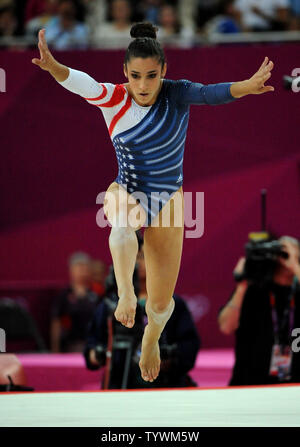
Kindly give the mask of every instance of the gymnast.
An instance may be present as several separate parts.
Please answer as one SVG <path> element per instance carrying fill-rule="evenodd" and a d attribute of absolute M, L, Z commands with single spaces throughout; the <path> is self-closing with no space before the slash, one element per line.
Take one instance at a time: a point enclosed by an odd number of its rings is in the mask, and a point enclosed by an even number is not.
<path fill-rule="evenodd" d="M 153 382 L 159 374 L 160 366 L 159 338 L 174 309 L 173 295 L 180 267 L 184 232 L 183 173 L 183 156 L 189 116 L 190 104 L 209 105 L 225 104 L 247 95 L 274 91 L 274 87 L 265 85 L 270 77 L 274 64 L 266 57 L 257 72 L 251 77 L 243 81 L 203 85 L 185 79 L 175 80 L 165 79 L 167 67 L 163 50 L 156 38 L 157 28 L 147 21 L 132 26 L 130 34 L 133 39 L 126 50 L 123 69 L 128 82 L 121 84 L 99 83 L 87 74 L 64 65 L 55 60 L 48 48 L 45 36 L 45 29 L 40 29 L 38 46 L 41 57 L 32 59 L 32 63 L 47 71 L 65 88 L 79 95 L 102 112 L 117 156 L 119 169 L 117 178 L 111 183 L 106 192 L 103 210 L 111 226 L 109 242 L 118 289 L 119 302 L 115 312 L 116 319 L 128 328 L 133 327 L 137 302 L 132 282 L 138 247 L 135 231 L 144 227 L 144 249 L 148 298 L 146 308 L 148 322 L 145 328 L 139 365 L 143 380 Z M 164 210 L 168 212 L 169 220 L 164 218 Z"/>

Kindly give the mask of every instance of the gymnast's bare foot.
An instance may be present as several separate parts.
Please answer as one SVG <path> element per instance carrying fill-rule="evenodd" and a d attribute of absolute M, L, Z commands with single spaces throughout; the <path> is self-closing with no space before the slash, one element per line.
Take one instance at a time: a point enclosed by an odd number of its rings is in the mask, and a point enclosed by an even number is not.
<path fill-rule="evenodd" d="M 115 313 L 114 312 L 115 317 L 120 323 L 129 328 L 133 328 L 135 321 L 135 316 L 137 303 L 137 299 L 133 292 L 119 295 L 119 299 L 117 307 Z"/>
<path fill-rule="evenodd" d="M 142 343 L 141 356 L 139 364 L 141 371 L 141 375 L 143 380 L 152 382 L 158 377 L 160 369 L 160 362 L 161 364 L 160 355 L 159 344 L 155 337 L 151 336 L 149 329 L 149 325 L 146 325 L 143 336 Z"/>

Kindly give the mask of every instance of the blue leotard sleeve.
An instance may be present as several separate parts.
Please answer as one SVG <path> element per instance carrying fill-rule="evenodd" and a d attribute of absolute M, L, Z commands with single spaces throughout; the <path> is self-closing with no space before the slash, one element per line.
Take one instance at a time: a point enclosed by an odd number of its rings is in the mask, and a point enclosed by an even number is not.
<path fill-rule="evenodd" d="M 212 105 L 225 104 L 234 101 L 236 98 L 233 97 L 230 91 L 231 82 L 205 85 L 200 83 L 195 83 L 188 80 L 183 79 L 183 80 L 176 81 L 177 87 L 177 102 L 184 104 L 196 104 L 200 105 L 205 104 Z"/>

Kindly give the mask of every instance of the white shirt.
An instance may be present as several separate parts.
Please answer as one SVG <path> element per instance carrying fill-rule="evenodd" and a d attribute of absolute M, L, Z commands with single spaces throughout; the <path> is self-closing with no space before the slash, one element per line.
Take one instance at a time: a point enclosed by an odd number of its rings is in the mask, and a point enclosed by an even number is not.
<path fill-rule="evenodd" d="M 257 27 L 268 30 L 270 26 L 269 22 L 252 11 L 252 7 L 254 6 L 258 7 L 261 11 L 269 17 L 274 18 L 276 17 L 276 12 L 278 8 L 289 8 L 289 0 L 236 0 L 234 5 L 242 14 L 241 18 L 244 26 L 251 28 L 253 27 Z"/>
<path fill-rule="evenodd" d="M 92 38 L 92 42 L 93 46 L 100 48 L 121 49 L 126 49 L 132 39 L 130 35 L 131 25 L 121 30 L 117 29 L 114 24 L 105 22 L 106 23 L 101 23 L 96 27 L 94 28 L 94 32 Z"/>

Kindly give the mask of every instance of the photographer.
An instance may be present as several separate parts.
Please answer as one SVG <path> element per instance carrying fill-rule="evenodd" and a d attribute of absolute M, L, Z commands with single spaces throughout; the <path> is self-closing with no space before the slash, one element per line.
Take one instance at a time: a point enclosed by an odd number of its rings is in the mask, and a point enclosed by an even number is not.
<path fill-rule="evenodd" d="M 175 305 L 174 311 L 163 332 L 159 341 L 161 354 L 161 369 L 158 378 L 153 382 L 145 382 L 141 377 L 138 363 L 140 358 L 140 353 L 142 337 L 147 318 L 145 310 L 145 303 L 147 298 L 146 283 L 146 274 L 142 243 L 140 239 L 140 248 L 137 258 L 137 264 L 133 279 L 136 296 L 138 297 L 135 324 L 132 328 L 126 328 L 112 317 L 114 337 L 121 341 L 132 338 L 132 355 L 126 388 L 152 388 L 197 386 L 188 375 L 188 371 L 193 368 L 200 345 L 200 340 L 190 313 L 183 299 L 178 296 L 174 295 Z M 108 316 L 112 315 L 117 305 L 118 298 L 116 292 L 117 288 L 112 267 L 107 282 L 108 286 L 106 297 L 99 305 L 89 326 L 88 338 L 84 352 L 87 368 L 96 370 L 107 363 L 106 353 L 108 342 Z M 110 373 L 109 388 L 121 388 L 124 375 L 125 353 L 113 347 Z"/>
<path fill-rule="evenodd" d="M 234 274 L 243 278 L 237 285 L 227 304 L 220 309 L 218 318 L 219 328 L 225 334 L 230 334 L 235 331 L 236 340 L 235 351 L 235 363 L 232 376 L 229 385 L 257 385 L 296 382 L 300 382 L 300 355 L 291 351 L 292 340 L 291 335 L 293 328 L 300 328 L 300 262 L 300 246 L 297 240 L 288 236 L 283 236 L 279 240 L 282 250 L 281 255 L 277 256 L 274 265 L 270 279 L 267 278 L 267 272 L 264 272 L 266 281 L 259 281 L 256 274 L 251 280 L 244 272 L 247 271 L 246 258 L 241 258 L 235 267 Z M 259 268 L 255 270 L 257 274 L 262 265 L 258 264 Z"/>

